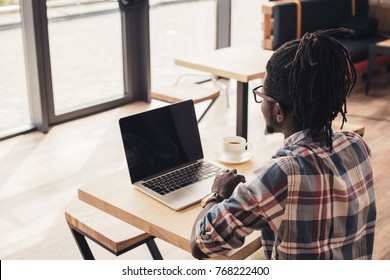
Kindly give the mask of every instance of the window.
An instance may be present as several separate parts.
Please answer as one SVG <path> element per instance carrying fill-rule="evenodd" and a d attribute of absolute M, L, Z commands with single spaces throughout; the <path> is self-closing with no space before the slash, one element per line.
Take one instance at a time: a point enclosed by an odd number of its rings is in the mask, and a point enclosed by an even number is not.
<path fill-rule="evenodd" d="M 58 115 L 123 97 L 124 95 L 122 47 L 121 40 L 121 19 L 117 2 L 96 2 L 77 1 L 85 3 L 62 6 L 55 5 L 56 1 L 49 1 L 47 12 L 49 20 L 48 26 L 53 92 L 55 115 Z"/>
<path fill-rule="evenodd" d="M 32 123 L 31 119 L 29 98 L 27 92 L 26 69 L 25 64 L 21 23 L 21 15 L 18 6 L 19 1 L 6 1 L 2 0 L 0 3 L 0 57 L 1 64 L 0 71 L 0 119 L 0 138 L 28 129 L 32 129 Z"/>

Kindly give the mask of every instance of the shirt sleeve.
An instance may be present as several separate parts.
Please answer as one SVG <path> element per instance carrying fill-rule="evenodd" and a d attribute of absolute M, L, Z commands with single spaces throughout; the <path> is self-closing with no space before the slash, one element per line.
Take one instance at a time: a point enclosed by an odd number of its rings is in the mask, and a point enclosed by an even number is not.
<path fill-rule="evenodd" d="M 269 227 L 274 228 L 279 218 L 283 213 L 284 205 L 287 189 L 287 175 L 280 161 L 273 160 L 270 164 L 254 172 L 254 174 L 248 178 L 247 183 L 239 183 L 231 197 L 221 203 L 214 205 L 197 224 L 196 229 L 196 241 L 197 245 L 202 252 L 210 256 L 217 254 L 223 254 L 233 249 L 238 248 L 243 245 L 246 236 L 256 230 L 260 230 Z"/>

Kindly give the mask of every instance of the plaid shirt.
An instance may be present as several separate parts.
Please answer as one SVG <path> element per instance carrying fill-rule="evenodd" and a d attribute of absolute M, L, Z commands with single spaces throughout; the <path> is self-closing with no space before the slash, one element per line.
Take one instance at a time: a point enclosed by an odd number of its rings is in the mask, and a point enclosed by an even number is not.
<path fill-rule="evenodd" d="M 351 132 L 342 132 L 333 134 L 333 152 L 323 143 L 314 142 L 305 130 L 294 134 L 285 140 L 285 146 L 278 151 L 267 165 L 255 171 L 246 183 L 239 184 L 230 198 L 221 203 L 214 205 L 204 217 L 198 222 L 196 232 L 196 241 L 199 248 L 208 255 L 220 254 L 242 245 L 246 236 L 256 230 L 261 230 L 262 243 L 267 259 L 372 259 L 376 213 L 372 171 L 370 160 L 370 150 L 360 136 Z"/>

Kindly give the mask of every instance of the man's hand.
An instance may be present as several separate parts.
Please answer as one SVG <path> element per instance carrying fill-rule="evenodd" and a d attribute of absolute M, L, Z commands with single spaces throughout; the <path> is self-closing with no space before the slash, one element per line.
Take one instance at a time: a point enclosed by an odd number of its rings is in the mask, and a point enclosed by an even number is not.
<path fill-rule="evenodd" d="M 218 192 L 219 195 L 225 199 L 229 198 L 238 184 L 241 182 L 245 182 L 245 178 L 243 175 L 237 174 L 237 170 L 235 169 L 231 169 L 233 170 L 224 170 L 217 175 L 215 179 L 212 187 L 212 191 L 214 192 Z"/>

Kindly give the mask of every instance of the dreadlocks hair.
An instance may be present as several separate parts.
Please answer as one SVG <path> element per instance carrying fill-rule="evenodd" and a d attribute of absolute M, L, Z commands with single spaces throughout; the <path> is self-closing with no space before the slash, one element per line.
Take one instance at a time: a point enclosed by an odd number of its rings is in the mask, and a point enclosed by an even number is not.
<path fill-rule="evenodd" d="M 296 40 L 286 43 L 279 48 L 267 64 L 267 77 L 265 87 L 268 95 L 273 96 L 278 100 L 283 101 L 275 97 L 283 95 L 291 101 L 293 116 L 302 129 L 309 129 L 312 136 L 325 141 L 327 146 L 332 149 L 332 122 L 340 112 L 342 116 L 342 128 L 346 119 L 347 108 L 346 101 L 356 83 L 356 72 L 347 49 L 339 42 L 329 35 L 340 32 L 350 32 L 348 29 L 341 28 L 328 30 L 320 30 L 313 33 L 306 33 L 300 40 Z"/>

